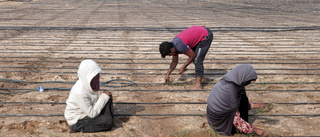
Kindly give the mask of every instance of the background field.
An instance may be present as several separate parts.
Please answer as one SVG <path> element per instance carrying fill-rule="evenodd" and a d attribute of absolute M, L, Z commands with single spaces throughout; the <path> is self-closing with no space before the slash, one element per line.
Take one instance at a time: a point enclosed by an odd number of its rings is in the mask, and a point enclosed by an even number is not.
<path fill-rule="evenodd" d="M 250 121 L 254 126 L 265 129 L 269 134 L 285 136 L 313 136 L 320 135 L 320 88 L 319 84 L 320 64 L 320 24 L 320 0 L 270 0 L 266 1 L 258 0 L 205 0 L 201 1 L 173 0 L 68 0 L 34 0 L 30 2 L 11 2 L 0 0 L 0 110 L 0 136 L 156 136 L 169 136 L 179 132 L 187 132 L 191 136 L 209 136 L 209 129 L 206 118 L 206 100 L 214 84 L 227 72 L 239 64 L 249 63 L 255 67 L 259 78 L 256 83 L 247 86 L 247 94 L 251 102 L 273 103 L 273 109 L 268 112 L 259 113 L 255 111 L 251 111 Z M 81 61 L 88 58 L 96 61 L 102 69 L 101 79 L 102 83 L 114 79 L 124 79 L 135 81 L 135 85 L 124 87 L 108 87 L 112 85 L 120 85 L 115 82 L 109 83 L 101 89 L 112 91 L 115 104 L 116 124 L 111 132 L 105 132 L 88 134 L 78 133 L 70 134 L 65 120 L 63 116 L 66 100 L 73 82 L 77 80 L 77 68 Z M 182 30 L 193 25 L 202 25 L 211 29 L 214 35 L 214 39 L 205 61 L 205 80 L 203 90 L 191 91 L 184 90 L 194 82 L 194 64 L 190 65 L 184 74 L 179 75 L 177 70 L 171 75 L 172 83 L 166 85 L 162 84 L 166 72 L 169 66 L 170 58 L 162 59 L 157 48 L 162 41 L 169 41 Z M 179 63 L 177 69 L 187 60 L 187 56 L 180 56 Z M 40 93 L 36 89 L 40 86 L 44 86 L 45 92 Z M 30 91 L 23 93 L 13 93 L 19 91 Z"/>

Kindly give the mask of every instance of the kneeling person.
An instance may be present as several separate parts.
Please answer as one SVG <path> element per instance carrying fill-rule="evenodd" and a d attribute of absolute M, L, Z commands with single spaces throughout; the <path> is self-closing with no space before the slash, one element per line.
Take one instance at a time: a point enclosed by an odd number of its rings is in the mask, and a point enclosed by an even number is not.
<path fill-rule="evenodd" d="M 85 60 L 81 62 L 78 71 L 78 75 L 79 79 L 72 88 L 68 98 L 66 102 L 67 104 L 64 115 L 70 128 L 70 132 L 92 132 L 107 131 L 111 130 L 111 129 L 114 124 L 113 107 L 112 96 L 109 91 L 105 91 L 99 95 L 98 92 L 100 89 L 100 73 L 101 69 L 97 63 L 92 60 Z"/>

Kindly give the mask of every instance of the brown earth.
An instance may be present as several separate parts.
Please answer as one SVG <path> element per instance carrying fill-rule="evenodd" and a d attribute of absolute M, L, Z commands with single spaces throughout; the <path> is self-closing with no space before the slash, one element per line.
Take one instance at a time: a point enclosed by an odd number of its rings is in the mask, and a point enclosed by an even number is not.
<path fill-rule="evenodd" d="M 24 81 L 20 82 L 0 81 L 0 92 L 9 94 L 0 94 L 0 136 L 173 136 L 177 135 L 204 136 L 210 136 L 214 134 L 208 126 L 206 117 L 201 115 L 206 113 L 206 100 L 214 84 L 227 72 L 239 64 L 248 63 L 254 66 L 258 74 L 259 80 L 247 87 L 247 94 L 251 102 L 272 103 L 273 108 L 270 112 L 251 111 L 250 123 L 257 127 L 265 129 L 271 136 L 320 136 L 320 111 L 319 76 L 320 72 L 319 61 L 319 19 L 320 0 L 290 1 L 278 0 L 262 1 L 258 0 L 246 1 L 229 0 L 183 1 L 174 0 L 166 1 L 153 1 L 141 0 L 137 1 L 93 0 L 89 1 L 75 0 L 68 1 L 58 0 L 34 0 L 30 2 L 16 2 L 0 0 L 0 78 Z M 114 107 L 116 115 L 129 114 L 140 116 L 116 116 L 115 125 L 111 132 L 89 133 L 68 133 L 68 126 L 63 116 L 66 101 L 72 84 L 55 82 L 62 81 L 76 82 L 77 78 L 76 72 L 80 62 L 88 58 L 95 60 L 102 67 L 101 81 L 108 81 L 114 79 L 125 79 L 133 81 L 137 84 L 126 87 L 107 87 L 114 84 L 109 82 L 103 89 L 112 91 L 114 98 Z M 214 34 L 214 40 L 205 61 L 205 74 L 204 90 L 190 91 L 184 90 L 194 82 L 194 67 L 192 63 L 181 76 L 176 69 L 171 76 L 172 83 L 166 85 L 162 83 L 170 62 L 170 58 L 162 59 L 158 51 L 158 45 L 163 41 L 169 41 L 182 30 L 193 25 L 202 25 L 210 28 Z M 149 114 L 192 114 L 189 116 L 141 116 Z M 17 91 L 25 91 L 31 89 L 36 89 L 40 86 L 45 86 L 45 92 L 34 91 L 23 93 L 11 93 Z M 204 104 L 170 104 L 165 102 L 199 102 Z M 165 103 L 163 104 L 121 104 L 121 102 L 152 103 Z M 188 57 L 181 55 L 178 70 Z M 56 104 L 46 104 L 46 102 L 56 102 Z M 39 102 L 37 103 L 21 103 L 23 102 Z M 124 85 L 119 82 L 114 85 Z M 52 81 L 45 83 L 36 82 Z"/>

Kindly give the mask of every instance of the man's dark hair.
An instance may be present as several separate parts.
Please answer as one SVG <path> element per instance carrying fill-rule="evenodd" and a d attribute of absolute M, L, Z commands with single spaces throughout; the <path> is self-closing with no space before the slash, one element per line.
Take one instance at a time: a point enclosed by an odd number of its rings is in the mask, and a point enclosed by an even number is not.
<path fill-rule="evenodd" d="M 164 57 L 169 54 L 170 52 L 171 54 L 171 50 L 169 50 L 173 47 L 173 43 L 171 42 L 162 42 L 159 47 L 159 50 L 162 58 L 166 58 Z"/>

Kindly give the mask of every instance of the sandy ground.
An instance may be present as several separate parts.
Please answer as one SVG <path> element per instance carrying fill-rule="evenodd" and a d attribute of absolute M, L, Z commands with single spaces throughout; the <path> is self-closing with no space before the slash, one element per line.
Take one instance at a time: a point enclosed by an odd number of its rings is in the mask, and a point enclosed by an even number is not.
<path fill-rule="evenodd" d="M 92 0 L 88 1 L 76 0 L 65 1 L 61 0 L 34 0 L 30 2 L 9 2 L 0 0 L 0 78 L 5 79 L 25 81 L 21 82 L 0 81 L 0 92 L 9 94 L 0 94 L 0 136 L 170 136 L 187 134 L 191 136 L 209 136 L 213 135 L 208 126 L 206 118 L 206 100 L 214 84 L 227 72 L 239 64 L 248 63 L 255 67 L 259 78 L 256 83 L 247 87 L 247 94 L 251 102 L 272 103 L 273 109 L 268 112 L 251 111 L 250 123 L 257 127 L 265 129 L 271 136 L 320 136 L 320 93 L 319 38 L 320 0 L 272 0 L 268 1 L 254 0 L 250 1 L 224 0 L 191 1 L 177 0 L 160 1 L 146 0 L 125 1 L 108 0 Z M 111 132 L 104 132 L 87 134 L 81 133 L 68 133 L 68 126 L 63 116 L 66 101 L 72 84 L 58 82 L 75 82 L 77 78 L 76 71 L 81 61 L 88 58 L 95 60 L 102 67 L 101 81 L 108 81 L 114 79 L 127 79 L 133 81 L 137 84 L 126 87 L 109 87 L 112 83 L 107 84 L 103 89 L 112 91 L 114 98 L 114 107 L 116 115 L 115 125 Z M 181 75 L 177 74 L 180 67 L 186 60 L 187 56 L 180 56 L 180 61 L 176 71 L 171 76 L 172 84 L 162 84 L 166 72 L 169 66 L 170 58 L 161 59 L 157 46 L 163 41 L 169 41 L 182 30 L 193 25 L 202 25 L 210 28 L 214 34 L 214 39 L 205 61 L 205 81 L 203 90 L 191 91 L 184 90 L 194 82 L 194 65 L 190 64 L 187 71 Z M 47 89 L 41 93 L 37 91 L 22 93 L 11 93 L 17 91 L 25 91 L 36 88 L 43 86 Z M 155 114 L 179 114 L 179 116 L 155 116 Z M 122 102 L 133 102 L 141 104 L 126 104 Z M 120 116 L 124 114 L 136 115 L 138 116 Z M 164 103 L 162 104 L 145 104 L 147 103 Z M 36 82 L 52 81 L 45 83 Z M 167 102 L 179 102 L 171 104 Z M 187 102 L 198 102 L 193 104 Z"/>

